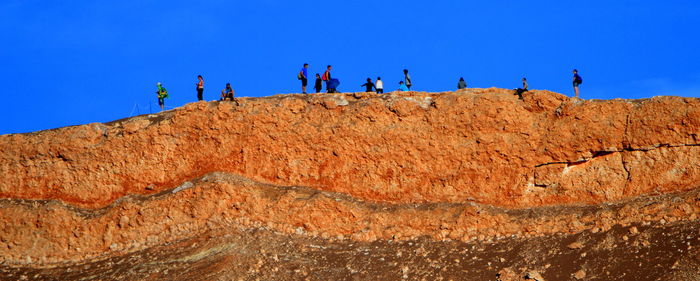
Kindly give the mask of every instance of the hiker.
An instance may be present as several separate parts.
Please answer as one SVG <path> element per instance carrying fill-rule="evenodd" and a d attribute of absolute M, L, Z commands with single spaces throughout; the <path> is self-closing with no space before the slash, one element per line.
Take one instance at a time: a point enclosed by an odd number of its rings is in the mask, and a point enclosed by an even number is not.
<path fill-rule="evenodd" d="M 204 100 L 203 99 L 204 81 L 202 76 L 200 75 L 198 75 L 198 79 L 197 88 L 196 86 L 198 100 L 200 101 Z"/>
<path fill-rule="evenodd" d="M 379 93 L 383 93 L 383 80 L 382 82 L 381 77 L 377 77 L 377 80 L 375 84 L 375 88 L 378 94 Z"/>
<path fill-rule="evenodd" d="M 157 85 L 157 92 L 158 102 L 161 109 L 161 111 L 163 111 L 165 107 L 164 104 L 164 99 L 169 97 L 168 94 L 167 90 L 164 88 L 160 82 L 158 82 Z"/>
<path fill-rule="evenodd" d="M 404 69 L 403 72 L 404 72 L 405 80 L 404 79 L 406 87 L 410 90 L 410 89 L 412 85 L 411 79 L 407 69 Z"/>
<path fill-rule="evenodd" d="M 330 93 L 330 90 L 328 86 L 328 83 L 331 79 L 331 72 L 332 66 L 328 64 L 327 69 L 324 73 L 322 77 L 322 80 L 325 81 L 326 87 L 326 93 Z"/>
<path fill-rule="evenodd" d="M 515 95 L 518 95 L 519 99 L 523 100 L 523 96 L 522 95 L 523 93 L 528 91 L 528 85 L 527 80 L 524 76 L 522 79 L 522 88 L 519 88 L 515 89 Z"/>
<path fill-rule="evenodd" d="M 467 85 L 463 77 L 462 76 L 459 80 L 458 85 L 457 84 L 458 89 L 464 89 L 468 86 Z"/>
<path fill-rule="evenodd" d="M 302 88 L 302 93 L 305 94 L 306 94 L 306 88 L 308 81 L 308 75 L 307 77 L 308 69 L 308 63 L 305 63 L 300 71 L 298 75 L 298 79 L 301 80 Z"/>
<path fill-rule="evenodd" d="M 366 83 L 361 85 L 361 86 L 366 87 L 366 92 L 373 92 L 373 88 L 375 88 L 375 84 L 373 83 L 372 82 L 371 78 L 367 78 Z"/>
<path fill-rule="evenodd" d="M 316 91 L 316 93 L 319 93 L 321 91 L 322 87 L 322 81 L 321 77 L 317 72 L 315 75 L 316 78 L 314 87 Z"/>
<path fill-rule="evenodd" d="M 579 85 L 582 84 L 582 79 L 580 75 L 579 77 L 578 71 L 579 70 L 575 69 L 573 71 L 574 76 L 573 77 L 573 85 L 575 93 L 575 98 L 579 98 Z"/>
<path fill-rule="evenodd" d="M 233 101 L 234 99 L 234 91 L 231 86 L 230 83 L 227 83 L 225 89 L 224 88 L 221 92 L 221 101 L 227 101 L 225 100 Z"/>
<path fill-rule="evenodd" d="M 409 91 L 409 89 L 406 85 L 405 83 L 404 85 L 404 81 L 400 81 L 399 84 L 398 92 L 399 91 Z"/>

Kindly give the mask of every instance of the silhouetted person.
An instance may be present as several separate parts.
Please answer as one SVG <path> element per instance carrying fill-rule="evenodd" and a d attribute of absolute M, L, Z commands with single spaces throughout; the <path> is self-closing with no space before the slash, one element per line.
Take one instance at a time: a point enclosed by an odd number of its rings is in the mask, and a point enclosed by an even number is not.
<path fill-rule="evenodd" d="M 316 91 L 316 93 L 319 93 L 322 89 L 322 81 L 321 77 L 318 73 L 314 75 L 316 78 L 314 87 Z"/>
<path fill-rule="evenodd" d="M 328 64 L 327 69 L 324 73 L 322 77 L 322 80 L 325 81 L 326 87 L 326 92 L 329 93 L 332 91 L 328 88 L 328 83 L 331 79 L 331 72 L 332 66 Z"/>
<path fill-rule="evenodd" d="M 462 76 L 459 80 L 458 85 L 457 84 L 458 89 L 463 89 L 467 88 L 467 85 L 463 77 Z"/>
<path fill-rule="evenodd" d="M 374 87 L 375 89 L 375 84 L 373 83 L 372 82 L 371 78 L 367 78 L 367 82 L 361 85 L 362 86 L 366 87 L 366 92 L 373 92 Z"/>
<path fill-rule="evenodd" d="M 204 82 L 204 80 L 202 76 L 198 74 L 198 78 L 197 87 L 196 86 L 198 100 L 201 101 L 203 100 Z"/>
<path fill-rule="evenodd" d="M 230 83 L 227 83 L 225 89 L 224 88 L 221 92 L 221 101 L 227 101 L 225 100 L 232 101 L 234 100 L 234 91 L 231 86 Z"/>
<path fill-rule="evenodd" d="M 409 89 L 404 83 L 404 81 L 400 81 L 399 84 L 398 92 L 399 91 L 409 91 Z"/>
<path fill-rule="evenodd" d="M 407 69 L 405 69 L 403 70 L 405 78 L 406 79 L 404 79 L 406 87 L 410 90 L 411 86 L 412 86 L 412 82 L 409 74 Z"/>
<path fill-rule="evenodd" d="M 573 86 L 576 98 L 579 98 L 579 85 L 582 84 L 582 80 L 581 76 L 579 76 L 577 69 L 574 69 L 573 72 L 574 76 L 573 77 Z"/>
<path fill-rule="evenodd" d="M 298 75 L 298 79 L 301 80 L 302 86 L 302 93 L 305 94 L 306 94 L 306 87 L 308 83 L 308 63 L 304 63 L 303 67 Z"/>
<path fill-rule="evenodd" d="M 375 88 L 377 92 L 378 93 L 384 93 L 383 90 L 383 80 L 382 82 L 381 77 L 377 77 L 377 80 L 375 84 Z"/>
<path fill-rule="evenodd" d="M 523 99 L 522 93 L 523 95 L 523 93 L 528 91 L 528 86 L 527 79 L 523 77 L 522 80 L 522 88 L 519 88 L 515 89 L 515 94 L 518 95 L 519 99 Z"/>
<path fill-rule="evenodd" d="M 164 99 L 169 97 L 168 94 L 167 90 L 164 88 L 160 82 L 158 82 L 157 85 L 157 92 L 158 101 L 161 111 L 163 111 L 165 106 L 164 105 Z"/>

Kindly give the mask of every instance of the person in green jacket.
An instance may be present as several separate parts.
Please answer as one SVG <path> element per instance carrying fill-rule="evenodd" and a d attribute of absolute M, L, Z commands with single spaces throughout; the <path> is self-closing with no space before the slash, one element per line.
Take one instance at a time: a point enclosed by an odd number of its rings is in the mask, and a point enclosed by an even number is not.
<path fill-rule="evenodd" d="M 164 109 L 164 99 L 169 97 L 168 94 L 167 90 L 164 88 L 160 82 L 157 83 L 157 89 L 158 87 L 156 94 L 157 92 L 159 106 L 160 106 L 162 112 Z"/>

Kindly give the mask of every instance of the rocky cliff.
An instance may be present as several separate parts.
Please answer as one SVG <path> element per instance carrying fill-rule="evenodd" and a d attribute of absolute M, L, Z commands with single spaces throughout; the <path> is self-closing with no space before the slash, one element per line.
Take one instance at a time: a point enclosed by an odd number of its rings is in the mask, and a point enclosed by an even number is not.
<path fill-rule="evenodd" d="M 0 268 L 8 278 L 23 276 L 30 272 L 66 278 L 78 265 L 95 264 L 95 278 L 106 278 L 117 266 L 108 264 L 116 257 L 135 257 L 154 250 L 156 259 L 202 265 L 195 276 L 181 272 L 176 279 L 226 280 L 281 275 L 264 265 L 276 264 L 289 280 L 349 278 L 363 269 L 346 269 L 359 257 L 352 255 L 332 266 L 314 258 L 298 268 L 287 267 L 305 258 L 282 261 L 271 258 L 318 243 L 321 255 L 340 255 L 334 249 L 375 244 L 377 251 L 360 255 L 408 251 L 400 244 L 416 240 L 426 254 L 448 243 L 453 250 L 491 243 L 484 251 L 501 247 L 512 250 L 516 242 L 529 241 L 538 249 L 577 237 L 574 247 L 563 248 L 584 254 L 565 276 L 590 280 L 645 280 L 637 270 L 615 279 L 588 261 L 586 252 L 603 254 L 616 247 L 633 243 L 650 256 L 669 255 L 669 259 L 652 263 L 669 266 L 663 270 L 642 266 L 667 279 L 697 274 L 699 252 L 690 245 L 699 245 L 697 229 L 700 210 L 700 99 L 665 97 L 637 100 L 575 100 L 549 91 L 530 91 L 521 100 L 504 89 L 469 89 L 456 92 L 430 93 L 283 95 L 264 98 L 243 98 L 235 102 L 196 102 L 171 111 L 110 122 L 84 125 L 31 133 L 0 136 Z M 505 258 L 505 254 L 487 265 L 460 263 L 471 271 L 504 280 L 518 280 L 530 272 L 532 279 L 562 280 L 563 268 L 548 270 L 546 258 L 539 263 L 520 257 Z M 368 279 L 396 266 L 396 274 L 382 279 L 448 279 L 445 272 L 407 257 L 366 272 Z M 672 254 L 652 237 L 690 247 L 682 254 Z M 295 247 L 243 246 L 259 239 L 299 245 Z M 128 279 L 145 279 L 163 269 L 156 266 L 144 268 L 144 275 L 118 275 Z M 225 257 L 235 256 L 251 263 L 236 270 Z M 439 264 L 455 263 L 450 253 L 433 253 Z M 178 257 L 173 243 L 197 248 Z M 317 276 L 309 273 L 340 266 L 346 268 Z M 675 231 L 685 237 L 657 238 Z M 424 264 L 423 276 L 411 270 Z M 256 252 L 241 253 L 242 248 Z"/>

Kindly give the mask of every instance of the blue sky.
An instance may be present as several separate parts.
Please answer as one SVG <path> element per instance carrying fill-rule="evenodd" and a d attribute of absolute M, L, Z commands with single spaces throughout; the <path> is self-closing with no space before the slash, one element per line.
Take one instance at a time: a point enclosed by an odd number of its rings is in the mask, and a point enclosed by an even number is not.
<path fill-rule="evenodd" d="M 522 76 L 527 77 L 531 88 L 552 90 L 572 96 L 571 69 L 578 68 L 584 80 L 580 93 L 585 99 L 641 98 L 659 95 L 700 96 L 700 30 L 700 1 L 444 1 L 282 1 L 270 0 L 248 1 L 64 1 L 0 0 L 0 81 L 3 86 L 0 119 L 0 134 L 19 133 L 94 122 L 105 122 L 157 110 L 155 82 L 163 82 L 171 94 L 165 105 L 177 107 L 196 100 L 196 75 L 202 74 L 206 80 L 205 99 L 214 100 L 229 81 L 239 97 L 301 92 L 295 75 L 305 61 L 311 64 L 310 73 L 321 73 L 328 63 L 334 66 L 334 76 L 341 80 L 340 91 L 362 91 L 360 86 L 367 77 L 382 76 L 387 90 L 395 89 L 405 67 L 410 69 L 416 91 L 453 91 L 460 76 L 464 77 L 470 87 L 518 88 Z"/>

